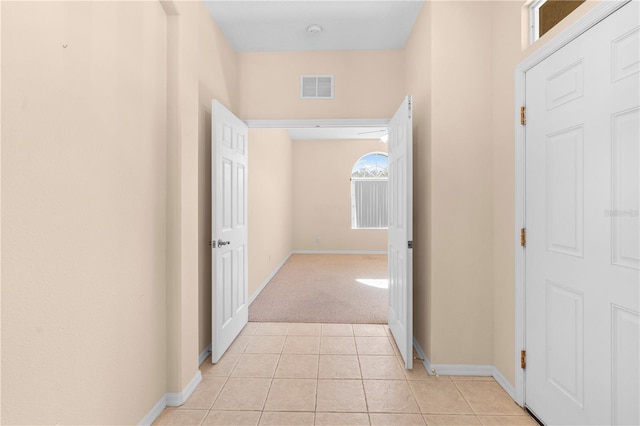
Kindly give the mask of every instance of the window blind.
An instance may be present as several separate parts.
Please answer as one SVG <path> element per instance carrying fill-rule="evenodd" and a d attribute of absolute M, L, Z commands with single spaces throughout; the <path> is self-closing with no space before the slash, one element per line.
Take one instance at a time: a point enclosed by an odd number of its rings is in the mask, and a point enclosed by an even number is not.
<path fill-rule="evenodd" d="M 362 179 L 352 178 L 352 229 L 383 229 L 388 227 L 388 179 L 374 179 L 368 178 Z"/>

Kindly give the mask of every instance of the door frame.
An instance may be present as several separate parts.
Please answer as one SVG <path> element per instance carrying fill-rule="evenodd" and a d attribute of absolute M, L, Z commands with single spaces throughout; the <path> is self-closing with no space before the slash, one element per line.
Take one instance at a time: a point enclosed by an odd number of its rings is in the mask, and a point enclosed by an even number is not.
<path fill-rule="evenodd" d="M 515 345 L 514 356 L 515 378 L 515 401 L 522 406 L 526 406 L 525 383 L 525 376 L 524 371 L 520 366 L 520 351 L 526 349 L 525 298 L 525 248 L 521 247 L 520 228 L 526 228 L 525 208 L 526 204 L 525 181 L 525 167 L 526 163 L 525 148 L 525 126 L 520 125 L 520 108 L 526 105 L 526 73 L 532 68 L 550 56 L 623 6 L 631 0 L 623 1 L 602 1 L 558 35 L 528 57 L 516 67 L 514 77 L 515 87 L 514 124 L 515 122 L 515 218 L 514 241 L 515 263 Z"/>

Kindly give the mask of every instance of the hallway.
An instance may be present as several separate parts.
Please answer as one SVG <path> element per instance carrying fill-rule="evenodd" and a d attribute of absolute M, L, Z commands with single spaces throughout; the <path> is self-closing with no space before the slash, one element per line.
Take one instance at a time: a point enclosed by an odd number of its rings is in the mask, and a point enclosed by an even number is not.
<path fill-rule="evenodd" d="M 250 321 L 217 365 L 210 364 L 210 357 L 201 365 L 202 381 L 183 407 L 166 408 L 154 424 L 159 425 L 482 425 L 537 425 L 535 421 L 513 401 L 491 377 L 430 377 L 419 362 L 411 371 L 406 370 L 386 326 L 365 324 L 251 323 Z"/>

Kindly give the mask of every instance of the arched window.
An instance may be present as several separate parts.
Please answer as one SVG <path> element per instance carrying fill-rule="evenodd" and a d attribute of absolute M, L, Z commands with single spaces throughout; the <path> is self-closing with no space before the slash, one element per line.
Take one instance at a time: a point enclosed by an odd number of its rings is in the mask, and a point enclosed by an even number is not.
<path fill-rule="evenodd" d="M 386 153 L 374 152 L 365 155 L 358 160 L 353 167 L 351 176 L 352 220 L 352 229 L 386 229 L 388 225 L 388 158 Z"/>

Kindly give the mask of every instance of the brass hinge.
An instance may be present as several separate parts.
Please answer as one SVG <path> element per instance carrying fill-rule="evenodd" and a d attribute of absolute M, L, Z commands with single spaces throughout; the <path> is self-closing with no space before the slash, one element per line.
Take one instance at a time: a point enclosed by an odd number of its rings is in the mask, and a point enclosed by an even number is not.
<path fill-rule="evenodd" d="M 526 110 L 525 106 L 521 106 L 520 111 L 520 123 L 521 125 L 525 125 L 526 123 Z"/>
<path fill-rule="evenodd" d="M 521 238 L 520 244 L 521 242 L 521 247 L 525 247 L 526 245 L 526 228 L 521 228 L 520 236 Z"/>
<path fill-rule="evenodd" d="M 521 369 L 526 369 L 526 350 L 522 350 L 521 353 Z"/>

